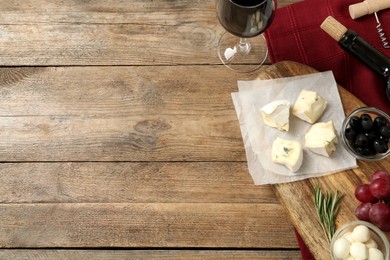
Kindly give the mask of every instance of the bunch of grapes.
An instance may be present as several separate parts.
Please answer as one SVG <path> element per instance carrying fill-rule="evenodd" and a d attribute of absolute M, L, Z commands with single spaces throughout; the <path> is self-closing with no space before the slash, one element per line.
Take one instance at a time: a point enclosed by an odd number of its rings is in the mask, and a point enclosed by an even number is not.
<path fill-rule="evenodd" d="M 355 213 L 356 217 L 360 220 L 371 222 L 382 230 L 386 232 L 390 231 L 390 174 L 386 171 L 382 170 L 378 170 L 371 175 L 370 179 L 370 183 L 366 184 L 361 184 L 356 187 L 355 192 L 355 197 L 362 203 L 356 208 Z"/>

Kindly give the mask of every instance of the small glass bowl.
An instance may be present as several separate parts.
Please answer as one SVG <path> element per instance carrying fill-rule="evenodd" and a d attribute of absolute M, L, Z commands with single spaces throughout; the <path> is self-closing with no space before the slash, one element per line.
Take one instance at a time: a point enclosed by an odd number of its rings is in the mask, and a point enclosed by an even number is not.
<path fill-rule="evenodd" d="M 385 234 L 379 228 L 372 224 L 368 222 L 362 221 L 354 221 L 347 224 L 346 224 L 337 230 L 333 236 L 330 245 L 330 251 L 332 259 L 333 260 L 337 260 L 341 258 L 338 258 L 334 255 L 333 250 L 334 244 L 338 238 L 343 237 L 346 233 L 351 232 L 352 232 L 355 227 L 360 225 L 364 225 L 365 226 L 370 230 L 371 234 L 371 238 L 377 243 L 378 247 L 379 250 L 383 253 L 384 259 L 390 259 L 390 247 L 389 242 Z"/>
<path fill-rule="evenodd" d="M 345 135 L 345 131 L 349 126 L 349 124 L 351 117 L 356 116 L 358 117 L 363 114 L 368 114 L 372 117 L 373 121 L 376 116 L 382 116 L 387 121 L 387 125 L 390 125 L 390 116 L 385 112 L 381 110 L 374 107 L 362 107 L 353 111 L 344 119 L 340 135 L 342 140 L 342 142 L 347 151 L 356 158 L 361 160 L 370 161 L 374 161 L 381 160 L 387 157 L 390 153 L 390 149 L 386 150 L 388 151 L 384 153 L 379 153 L 371 155 L 362 155 L 357 153 L 353 148 L 350 143 L 347 139 Z M 388 146 L 390 147 L 390 142 L 388 142 Z"/>

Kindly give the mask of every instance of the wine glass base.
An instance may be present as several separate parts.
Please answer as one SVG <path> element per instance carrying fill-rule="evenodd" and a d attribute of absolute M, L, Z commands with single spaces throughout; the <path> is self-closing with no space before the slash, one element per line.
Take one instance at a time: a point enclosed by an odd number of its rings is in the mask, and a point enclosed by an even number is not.
<path fill-rule="evenodd" d="M 251 72 L 261 67 L 264 63 L 266 59 L 268 54 L 268 50 L 265 38 L 262 34 L 260 36 L 249 38 L 245 38 L 246 43 L 250 44 L 250 51 L 244 51 L 246 50 L 240 51 L 239 48 L 240 38 L 229 33 L 225 32 L 221 37 L 219 41 L 218 48 L 218 55 L 223 64 L 227 67 L 231 69 L 236 72 Z"/>

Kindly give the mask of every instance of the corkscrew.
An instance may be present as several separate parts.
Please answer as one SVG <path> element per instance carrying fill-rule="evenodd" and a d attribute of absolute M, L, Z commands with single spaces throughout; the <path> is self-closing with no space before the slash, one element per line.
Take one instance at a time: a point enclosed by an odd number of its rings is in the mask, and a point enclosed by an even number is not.
<path fill-rule="evenodd" d="M 381 41 L 382 41 L 383 47 L 387 49 L 388 48 L 390 48 L 389 41 L 388 43 L 387 38 L 383 30 L 382 24 L 380 22 L 378 17 L 377 12 L 374 12 L 375 18 L 377 22 L 377 26 L 376 27 L 378 33 Z"/>
<path fill-rule="evenodd" d="M 376 28 L 384 48 L 388 49 L 390 46 L 384 31 L 382 25 L 379 20 L 377 12 L 386 9 L 390 8 L 390 1 L 388 0 L 363 0 L 365 1 L 359 3 L 353 4 L 349 6 L 349 12 L 352 18 L 352 19 L 356 19 L 365 15 L 374 13 L 377 23 L 377 24 Z"/>

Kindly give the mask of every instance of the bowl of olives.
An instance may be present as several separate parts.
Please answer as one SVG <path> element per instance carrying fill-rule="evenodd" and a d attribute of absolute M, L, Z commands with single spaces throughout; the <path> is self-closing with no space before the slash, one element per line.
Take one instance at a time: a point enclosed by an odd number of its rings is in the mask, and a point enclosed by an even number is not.
<path fill-rule="evenodd" d="M 361 107 L 351 112 L 344 120 L 342 125 L 341 138 L 346 150 L 357 159 L 369 161 L 380 160 L 386 158 L 390 153 L 390 116 L 385 112 L 374 107 Z"/>

